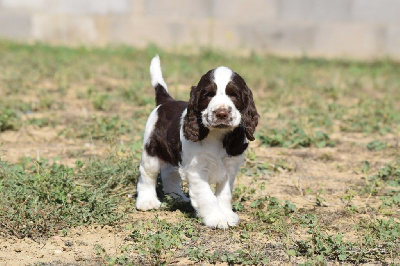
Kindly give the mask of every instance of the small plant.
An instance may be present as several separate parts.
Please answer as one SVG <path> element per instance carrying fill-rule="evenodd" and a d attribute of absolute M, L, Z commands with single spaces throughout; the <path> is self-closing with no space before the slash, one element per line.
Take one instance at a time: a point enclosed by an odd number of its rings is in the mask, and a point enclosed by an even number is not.
<path fill-rule="evenodd" d="M 361 193 L 368 193 L 372 195 L 377 195 L 377 188 L 387 185 L 394 187 L 400 187 L 400 166 L 398 162 L 389 163 L 379 169 L 376 174 L 372 175 L 369 174 L 370 170 L 370 165 L 368 161 L 363 162 L 362 170 L 366 175 L 366 186 L 361 189 Z"/>
<path fill-rule="evenodd" d="M 326 147 L 333 147 L 334 143 L 327 134 L 321 131 L 317 131 L 313 134 L 307 134 L 302 128 L 295 124 L 292 124 L 289 128 L 285 129 L 270 129 L 259 134 L 259 138 L 264 145 L 271 147 L 279 147 L 292 148 L 309 147 L 313 145 L 319 148 Z"/>
<path fill-rule="evenodd" d="M 268 223 L 274 223 L 280 220 L 282 217 L 290 215 L 296 211 L 296 206 L 288 201 L 286 201 L 283 205 L 281 201 L 274 197 L 264 197 L 266 198 L 261 198 L 254 201 L 249 206 L 254 209 L 253 215 L 258 218 L 262 221 Z"/>
<path fill-rule="evenodd" d="M 92 103 L 93 107 L 95 110 L 106 111 L 110 109 L 110 104 L 109 100 L 110 96 L 106 94 L 102 94 L 98 95 L 95 95 L 92 100 Z"/>
<path fill-rule="evenodd" d="M 326 192 L 322 189 L 320 189 L 316 194 L 316 205 L 320 207 L 325 206 L 326 206 L 325 199 L 323 196 L 325 193 Z"/>
<path fill-rule="evenodd" d="M 0 103 L 0 128 L 0 132 L 8 130 L 15 130 L 19 128 L 21 122 L 16 112 L 13 110 L 9 108 L 5 108 L 1 106 L 2 103 Z"/>
<path fill-rule="evenodd" d="M 204 247 L 200 247 L 198 248 L 190 248 L 185 251 L 185 253 L 191 261 L 192 261 L 199 263 L 199 262 L 216 263 L 221 255 L 216 252 L 217 251 L 211 252 L 207 251 Z"/>
<path fill-rule="evenodd" d="M 374 141 L 368 143 L 367 146 L 366 146 L 369 151 L 379 151 L 383 149 L 387 148 L 387 144 L 383 142 L 378 140 L 374 140 Z"/>

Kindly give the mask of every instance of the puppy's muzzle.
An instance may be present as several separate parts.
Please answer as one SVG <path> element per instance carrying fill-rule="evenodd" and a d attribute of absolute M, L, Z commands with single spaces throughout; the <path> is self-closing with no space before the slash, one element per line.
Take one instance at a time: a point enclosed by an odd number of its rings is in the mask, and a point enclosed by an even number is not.
<path fill-rule="evenodd" d="M 224 108 L 219 108 L 214 111 L 213 110 L 214 117 L 214 121 L 213 126 L 219 128 L 223 128 L 231 126 L 232 118 L 232 113 L 230 109 Z"/>

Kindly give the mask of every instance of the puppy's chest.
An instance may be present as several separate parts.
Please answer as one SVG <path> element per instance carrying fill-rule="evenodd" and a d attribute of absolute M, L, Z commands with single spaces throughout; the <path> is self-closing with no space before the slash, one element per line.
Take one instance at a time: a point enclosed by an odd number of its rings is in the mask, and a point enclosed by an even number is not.
<path fill-rule="evenodd" d="M 215 157 L 213 156 L 207 155 L 202 158 L 202 159 L 205 163 L 201 169 L 206 174 L 208 178 L 209 183 L 216 183 L 221 181 L 227 178 L 228 170 L 222 159 L 222 158 Z"/>
<path fill-rule="evenodd" d="M 226 178 L 227 174 L 229 171 L 226 166 L 225 161 L 229 159 L 225 149 L 223 147 L 221 142 L 208 142 L 201 145 L 189 145 L 192 146 L 188 149 L 183 149 L 182 167 L 190 172 L 196 172 L 207 177 L 210 183 L 216 183 Z"/>

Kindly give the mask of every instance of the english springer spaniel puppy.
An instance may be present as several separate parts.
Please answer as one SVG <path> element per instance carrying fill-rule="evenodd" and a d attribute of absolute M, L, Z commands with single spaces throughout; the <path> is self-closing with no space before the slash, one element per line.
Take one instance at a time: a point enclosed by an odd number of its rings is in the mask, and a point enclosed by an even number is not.
<path fill-rule="evenodd" d="M 144 136 L 144 143 L 140 168 L 140 175 L 137 186 L 137 196 L 136 207 L 140 210 L 158 209 L 161 204 L 156 195 L 157 174 L 161 171 L 164 192 L 172 197 L 189 200 L 181 191 L 181 179 L 188 181 L 190 202 L 205 225 L 212 228 L 226 228 L 237 225 L 239 221 L 238 215 L 232 211 L 231 199 L 235 177 L 244 159 L 243 153 L 248 146 L 247 140 L 253 141 L 255 129 L 258 123 L 259 116 L 254 103 L 252 93 L 241 76 L 224 66 L 211 70 L 202 76 L 197 86 L 192 86 L 189 102 L 179 101 L 174 100 L 169 94 L 162 74 L 159 56 L 152 58 L 150 68 L 151 82 L 155 89 L 157 106 L 151 113 L 147 121 Z M 216 184 L 215 195 L 209 184 Z"/>

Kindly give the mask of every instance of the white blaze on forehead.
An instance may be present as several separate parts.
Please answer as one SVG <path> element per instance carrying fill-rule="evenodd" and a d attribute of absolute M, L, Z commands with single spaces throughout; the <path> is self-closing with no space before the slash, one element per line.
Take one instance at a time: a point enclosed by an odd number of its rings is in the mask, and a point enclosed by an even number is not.
<path fill-rule="evenodd" d="M 225 94 L 225 89 L 227 85 L 231 80 L 231 79 L 233 72 L 232 70 L 226 67 L 222 66 L 217 68 L 214 71 L 214 82 L 216 83 L 217 87 L 217 95 L 224 94 Z"/>

